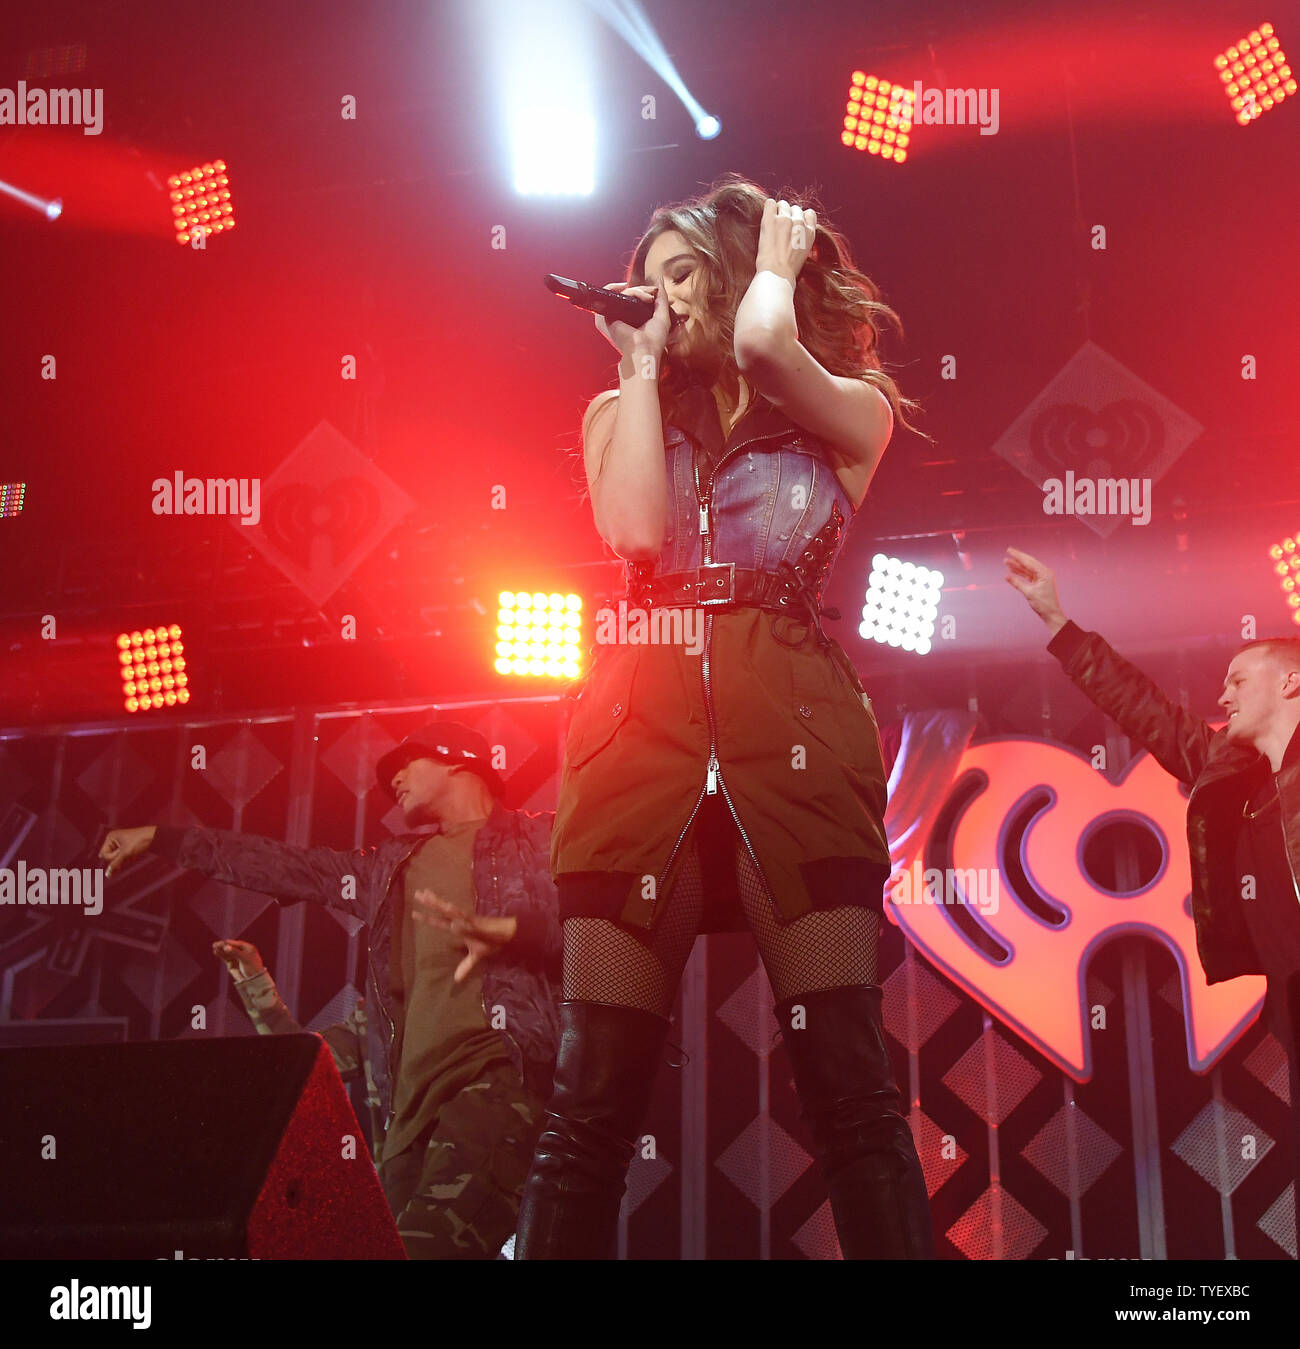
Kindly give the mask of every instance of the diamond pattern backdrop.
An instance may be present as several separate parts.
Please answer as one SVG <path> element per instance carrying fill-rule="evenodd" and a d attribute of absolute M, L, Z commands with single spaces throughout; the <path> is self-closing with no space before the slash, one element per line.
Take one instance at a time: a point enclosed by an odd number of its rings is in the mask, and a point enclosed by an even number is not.
<path fill-rule="evenodd" d="M 1287 1132 L 1287 1072 L 1282 1048 L 1259 1026 L 1253 1027 L 1208 1076 L 1187 1070 L 1177 972 L 1164 949 L 1128 936 L 1105 945 L 1089 969 L 1089 1001 L 1105 1007 L 1114 1033 L 1094 1036 L 1093 1080 L 1076 1085 L 927 964 L 889 923 L 882 951 L 885 1021 L 930 1193 L 942 1258 L 1279 1257 L 1295 1254 Z M 246 830 L 293 842 L 352 848 L 401 829 L 400 815 L 374 782 L 373 763 L 390 745 L 435 716 L 463 720 L 504 748 L 511 807 L 553 809 L 565 703 L 546 699 L 299 713 L 200 723 L 133 722 L 64 731 L 0 734 L 0 865 L 90 866 L 101 826 L 167 821 Z M 247 1035 L 253 1031 L 210 944 L 217 937 L 241 937 L 259 946 L 297 1020 L 315 1030 L 344 1018 L 364 984 L 365 938 L 353 922 L 308 904 L 286 906 L 147 858 L 113 884 L 98 918 L 69 910 L 0 908 L 0 1044 Z M 719 934 L 696 943 L 650 1114 L 631 1172 L 620 1228 L 620 1250 L 630 1258 L 837 1258 L 838 1248 L 824 1189 L 799 1112 L 766 978 L 746 934 Z M 205 747 L 206 767 L 193 767 L 197 745 Z M 1242 1157 L 1241 1137 L 1254 1139 L 1253 1156 Z"/>

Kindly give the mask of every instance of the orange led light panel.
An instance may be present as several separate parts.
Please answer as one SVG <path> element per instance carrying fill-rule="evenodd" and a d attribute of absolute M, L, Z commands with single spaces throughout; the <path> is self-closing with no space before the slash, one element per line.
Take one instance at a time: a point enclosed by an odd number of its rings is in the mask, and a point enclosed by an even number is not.
<path fill-rule="evenodd" d="M 580 646 L 582 600 L 578 595 L 553 592 L 504 591 L 499 594 L 494 667 L 500 674 L 573 679 L 581 674 L 582 662 Z"/>
<path fill-rule="evenodd" d="M 225 161 L 218 159 L 173 175 L 167 180 L 169 204 L 178 243 L 189 244 L 196 236 L 221 234 L 233 229 L 236 224 Z"/>
<path fill-rule="evenodd" d="M 131 712 L 146 711 L 188 703 L 190 695 L 181 628 L 177 623 L 117 634 L 115 641 L 125 708 Z"/>
<path fill-rule="evenodd" d="M 907 158 L 914 117 L 915 90 L 857 69 L 851 76 L 840 139 L 843 146 L 902 164 Z"/>
<path fill-rule="evenodd" d="M 1238 124 L 1246 126 L 1297 93 L 1297 84 L 1278 37 L 1271 23 L 1264 23 L 1215 56 L 1213 63 Z"/>

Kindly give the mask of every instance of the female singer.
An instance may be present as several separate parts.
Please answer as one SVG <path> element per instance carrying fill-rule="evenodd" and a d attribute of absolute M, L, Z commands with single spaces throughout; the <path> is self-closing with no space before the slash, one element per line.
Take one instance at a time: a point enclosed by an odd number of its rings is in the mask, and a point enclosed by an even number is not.
<path fill-rule="evenodd" d="M 610 1258 L 627 1170 L 657 1074 L 677 988 L 697 933 L 749 926 L 759 947 L 846 1258 L 933 1258 L 927 1188 L 893 1075 L 882 1027 L 876 944 L 890 857 L 883 822 L 887 783 L 875 717 L 848 656 L 821 628 L 824 583 L 898 419 L 910 408 L 876 355 L 877 322 L 897 318 L 851 261 L 845 242 L 809 209 L 771 197 L 739 175 L 729 175 L 700 199 L 657 210 L 618 289 L 654 302 L 654 316 L 640 329 L 598 317 L 595 325 L 621 354 L 618 387 L 594 398 L 583 421 L 583 457 L 597 532 L 626 561 L 629 613 L 662 609 L 703 618 L 703 645 L 681 641 L 602 647 L 582 690 L 568 735 L 552 852 L 564 931 L 562 1034 L 555 1084 L 519 1215 L 518 1258 Z"/>

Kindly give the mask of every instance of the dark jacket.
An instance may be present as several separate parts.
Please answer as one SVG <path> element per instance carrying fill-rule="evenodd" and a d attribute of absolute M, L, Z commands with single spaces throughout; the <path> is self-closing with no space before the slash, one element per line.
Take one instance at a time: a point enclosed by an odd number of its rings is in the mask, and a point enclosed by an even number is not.
<path fill-rule="evenodd" d="M 1238 833 L 1243 824 L 1242 807 L 1270 769 L 1268 761 L 1254 748 L 1230 744 L 1223 730 L 1213 731 L 1207 723 L 1173 701 L 1143 673 L 1119 655 L 1096 632 L 1085 632 L 1071 622 L 1061 629 L 1048 645 L 1074 683 L 1132 739 L 1146 749 L 1165 769 L 1191 788 L 1187 819 L 1193 914 L 1199 956 L 1209 984 L 1244 975 L 1265 974 L 1246 923 L 1239 877 L 1235 876 Z M 1291 881 L 1300 899 L 1300 732 L 1292 739 L 1277 779 Z"/>
<path fill-rule="evenodd" d="M 157 827 L 153 849 L 216 880 L 265 893 L 281 902 L 312 901 L 358 918 L 368 925 L 367 1031 L 369 1056 L 386 1126 L 391 1115 L 393 1026 L 389 978 L 393 892 L 410 857 L 429 835 L 394 836 L 373 847 L 350 851 L 294 846 L 259 836 L 197 827 Z M 485 1016 L 500 1029 L 511 1059 L 528 1088 L 544 1100 L 550 1097 L 558 1039 L 557 987 L 562 965 L 562 939 L 555 888 L 548 869 L 552 815 L 505 810 L 498 804 L 475 836 L 473 874 L 478 914 L 517 918 L 515 939 L 481 965 Z"/>

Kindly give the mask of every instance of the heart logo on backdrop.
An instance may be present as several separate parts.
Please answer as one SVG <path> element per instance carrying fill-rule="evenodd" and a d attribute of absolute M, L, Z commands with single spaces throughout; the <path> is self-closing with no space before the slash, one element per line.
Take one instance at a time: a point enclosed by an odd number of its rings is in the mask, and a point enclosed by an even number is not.
<path fill-rule="evenodd" d="M 1110 403 L 1096 412 L 1076 403 L 1061 404 L 1042 410 L 1028 430 L 1031 453 L 1057 468 L 1060 477 L 1069 469 L 1089 477 L 1148 476 L 1148 467 L 1164 449 L 1165 429 L 1149 405 L 1129 398 Z"/>
<path fill-rule="evenodd" d="M 337 565 L 378 520 L 381 512 L 379 495 L 372 484 L 360 478 L 337 479 L 323 488 L 292 482 L 269 497 L 263 506 L 267 535 L 302 568 L 311 568 L 313 550 L 324 548 L 328 556 L 322 560 L 328 565 Z"/>
<path fill-rule="evenodd" d="M 1041 490 L 1048 479 L 1063 480 L 1071 470 L 1077 478 L 1144 478 L 1156 483 L 1203 429 L 1200 424 L 1090 340 L 1071 359 L 991 447 Z M 1118 527 L 1123 517 L 1115 514 L 1073 514 L 1072 519 L 1105 537 Z"/>
<path fill-rule="evenodd" d="M 886 911 L 926 958 L 1022 1039 L 1080 1083 L 1093 1076 L 1086 966 L 1099 947 L 1120 934 L 1137 933 L 1159 941 L 1176 960 L 1181 984 L 1189 1067 L 1206 1072 L 1252 1024 L 1262 1006 L 1264 978 L 1243 977 L 1208 985 L 1197 954 L 1195 926 L 1189 912 L 1190 872 L 1185 828 L 1187 804 L 1176 781 L 1143 751 L 1114 782 L 1077 751 L 1023 737 L 967 743 L 971 726 L 922 725 L 912 713 L 891 778 L 886 822 L 896 874 L 943 879 L 931 889 L 937 903 L 916 882 L 888 893 Z M 1117 821 L 1150 830 L 1164 855 L 1157 874 L 1138 890 L 1120 894 L 1106 890 L 1083 869 L 1084 844 L 1094 832 Z M 1003 870 L 1004 849 L 1011 849 L 1020 862 L 1014 877 Z M 1059 921 L 1047 922 L 1035 909 L 1053 910 Z"/>
<path fill-rule="evenodd" d="M 292 452 L 262 485 L 262 516 L 256 527 L 232 521 L 242 540 L 261 551 L 319 607 L 341 586 L 369 553 L 415 505 L 411 497 L 327 422 L 321 422 Z"/>

